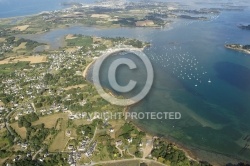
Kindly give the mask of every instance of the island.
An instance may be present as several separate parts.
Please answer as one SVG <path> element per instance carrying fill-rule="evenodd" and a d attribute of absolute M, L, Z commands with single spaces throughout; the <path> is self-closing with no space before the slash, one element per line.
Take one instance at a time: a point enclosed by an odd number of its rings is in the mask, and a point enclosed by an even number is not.
<path fill-rule="evenodd" d="M 181 15 L 178 17 L 184 19 L 197 20 L 204 20 L 202 21 L 207 20 L 209 19 L 205 17 L 195 17 L 187 15 Z"/>
<path fill-rule="evenodd" d="M 246 53 L 246 54 L 250 54 L 250 45 L 246 45 L 234 44 L 228 44 L 224 46 L 229 49 L 235 50 Z"/>
<path fill-rule="evenodd" d="M 244 30 L 250 30 L 250 24 L 248 25 L 239 25 L 238 27 Z"/>

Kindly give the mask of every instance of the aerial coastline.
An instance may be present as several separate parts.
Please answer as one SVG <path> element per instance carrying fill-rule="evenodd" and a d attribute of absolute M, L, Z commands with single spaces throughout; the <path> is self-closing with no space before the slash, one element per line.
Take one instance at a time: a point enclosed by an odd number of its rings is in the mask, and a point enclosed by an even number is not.
<path fill-rule="evenodd" d="M 135 28 L 164 30 L 176 22 L 180 22 L 197 21 L 206 22 L 218 17 L 223 10 L 239 10 L 241 7 L 235 8 L 224 4 L 226 9 L 213 8 L 188 10 L 177 4 L 174 8 L 167 3 L 154 3 L 150 4 L 138 3 L 127 3 L 125 8 L 122 4 L 116 5 L 101 2 L 89 6 L 77 3 L 70 7 L 59 10 L 42 12 L 38 14 L 5 18 L 0 18 L 0 75 L 3 81 L 0 87 L 0 113 L 3 117 L 0 121 L 0 138 L 4 145 L 0 149 L 3 155 L 0 159 L 0 164 L 12 163 L 27 160 L 26 153 L 30 155 L 33 161 L 39 162 L 45 162 L 54 158 L 65 158 L 69 159 L 54 161 L 67 164 L 74 163 L 83 164 L 92 162 L 101 164 L 105 161 L 109 162 L 133 159 L 144 162 L 159 164 L 180 163 L 184 162 L 207 165 L 220 163 L 226 164 L 227 160 L 235 164 L 243 160 L 228 157 L 216 152 L 210 151 L 212 156 L 221 155 L 224 161 L 214 161 L 206 155 L 203 159 L 196 148 L 195 150 L 171 138 L 152 133 L 132 120 L 100 121 L 95 117 L 84 119 L 83 110 L 89 113 L 93 111 L 130 111 L 130 107 L 121 108 L 109 104 L 100 97 L 87 77 L 95 63 L 103 54 L 113 55 L 121 51 L 128 51 L 133 50 L 144 51 L 151 43 L 139 40 L 137 36 L 133 37 L 101 37 L 97 34 L 89 35 L 74 33 L 60 38 L 60 46 L 54 50 L 49 43 L 43 43 L 35 39 L 25 37 L 29 35 L 45 34 L 53 30 L 64 29 L 74 26 L 93 27 L 103 29 L 108 29 L 126 27 L 130 29 Z M 179 155 L 184 159 L 175 161 L 155 152 L 154 149 L 160 149 L 160 145 L 174 150 L 165 152 L 174 155 Z M 227 44 L 225 48 L 231 49 L 250 54 L 249 45 Z M 10 147 L 22 151 L 25 155 L 9 151 Z M 35 137 L 38 131 L 45 131 L 39 139 Z M 182 47 L 178 44 L 173 44 L 173 51 Z M 211 79 L 207 78 L 206 83 L 211 84 Z M 205 158 L 210 163 L 201 163 Z M 106 142 L 109 149 L 102 147 Z M 43 49 L 36 51 L 37 47 L 45 47 Z M 242 25 L 241 29 L 249 28 Z M 207 153 L 204 148 L 201 153 Z M 129 146 L 128 151 L 123 147 Z M 159 61 L 161 57 L 155 56 Z M 102 134 L 97 132 L 105 130 Z M 148 148 L 152 150 L 148 154 Z M 145 157 L 143 153 L 150 155 Z M 77 155 L 86 156 L 81 158 Z M 37 147 L 35 141 L 40 145 Z M 152 144 L 147 142 L 152 140 Z M 58 141 L 60 145 L 56 146 Z"/>
<path fill-rule="evenodd" d="M 148 48 L 148 44 L 146 44 L 142 47 L 144 48 L 136 48 L 131 46 L 127 46 L 125 45 L 119 46 L 115 48 L 111 48 L 105 51 L 103 54 L 107 55 L 108 53 L 108 56 L 111 56 L 122 51 L 134 51 L 132 50 L 139 51 L 143 51 L 147 46 Z M 102 55 L 99 57 L 95 57 L 93 61 L 90 63 L 88 65 L 84 70 L 83 72 L 83 76 L 86 80 L 90 69 L 97 59 L 102 57 Z"/>

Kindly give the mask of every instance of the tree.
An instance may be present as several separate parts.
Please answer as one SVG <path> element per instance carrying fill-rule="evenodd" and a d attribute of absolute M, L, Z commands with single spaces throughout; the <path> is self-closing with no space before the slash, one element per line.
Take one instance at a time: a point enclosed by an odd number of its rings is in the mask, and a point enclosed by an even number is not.
<path fill-rule="evenodd" d="M 27 128 L 31 127 L 31 123 L 26 120 L 23 122 L 23 126 L 26 128 Z"/>
<path fill-rule="evenodd" d="M 53 75 L 49 73 L 46 73 L 44 77 L 44 80 L 47 85 L 52 79 L 53 81 Z"/>
<path fill-rule="evenodd" d="M 12 36 L 6 39 L 6 40 L 8 44 L 13 44 L 15 39 L 15 38 L 16 37 Z"/>
<path fill-rule="evenodd" d="M 2 159 L 10 156 L 11 154 L 12 156 L 12 152 L 4 150 L 0 150 L 0 158 L 2 158 Z"/>

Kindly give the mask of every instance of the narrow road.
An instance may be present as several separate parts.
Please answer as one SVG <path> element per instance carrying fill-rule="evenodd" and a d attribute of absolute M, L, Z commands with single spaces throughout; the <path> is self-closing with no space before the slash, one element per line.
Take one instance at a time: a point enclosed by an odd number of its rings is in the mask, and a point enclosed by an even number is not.
<path fill-rule="evenodd" d="M 43 149 L 42 148 L 34 154 L 32 158 L 32 160 L 36 160 L 35 159 L 38 153 L 42 152 Z"/>
<path fill-rule="evenodd" d="M 122 158 L 123 156 L 123 150 L 121 150 L 116 144 L 115 148 L 116 147 L 121 155 Z"/>
<path fill-rule="evenodd" d="M 132 156 L 134 157 L 132 158 L 136 158 L 136 156 L 134 154 L 130 153 L 129 149 L 127 149 L 128 154 Z"/>
<path fill-rule="evenodd" d="M 165 164 L 158 162 L 154 160 L 147 159 L 137 158 L 132 158 L 134 159 L 129 159 L 115 160 L 107 161 L 95 162 L 97 163 L 92 162 L 89 166 L 93 166 L 103 164 L 107 164 L 116 163 L 130 161 L 138 161 L 136 160 L 141 161 L 143 161 L 149 163 L 154 163 L 159 165 L 166 166 Z"/>
<path fill-rule="evenodd" d="M 96 126 L 94 134 L 89 144 L 91 144 L 93 141 L 96 135 L 97 131 L 97 127 Z"/>
<path fill-rule="evenodd" d="M 11 135 L 15 135 L 14 134 L 11 129 L 8 122 L 5 122 L 5 124 L 6 128 Z"/>
<path fill-rule="evenodd" d="M 11 110 L 5 118 L 6 120 L 5 124 L 6 128 L 11 135 L 14 135 L 10 127 L 8 121 L 9 123 L 9 117 L 12 113 L 12 112 Z"/>
<path fill-rule="evenodd" d="M 31 105 L 33 108 L 34 112 L 36 112 L 37 111 L 33 102 L 32 101 Z"/>

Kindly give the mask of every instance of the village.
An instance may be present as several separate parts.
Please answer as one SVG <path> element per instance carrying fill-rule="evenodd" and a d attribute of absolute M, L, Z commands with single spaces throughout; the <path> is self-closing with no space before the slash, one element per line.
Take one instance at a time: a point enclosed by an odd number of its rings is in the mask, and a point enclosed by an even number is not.
<path fill-rule="evenodd" d="M 29 63 L 25 61 L 11 62 L 4 69 L 8 69 L 8 73 L 1 73 L 1 97 L 0 106 L 1 120 L 0 127 L 1 139 L 12 142 L 3 144 L 3 147 L 12 146 L 16 152 L 23 152 L 17 155 L 12 153 L 7 160 L 7 163 L 16 162 L 28 157 L 44 162 L 54 153 L 60 153 L 64 154 L 67 163 L 70 165 L 76 165 L 77 163 L 88 164 L 102 160 L 96 156 L 100 153 L 105 159 L 118 159 L 135 157 L 135 153 L 141 158 L 143 154 L 143 148 L 152 148 L 152 144 L 145 145 L 147 141 L 145 135 L 138 131 L 133 125 L 129 125 L 130 129 L 137 132 L 129 136 L 126 130 L 126 137 L 121 136 L 123 131 L 122 127 L 128 123 L 123 119 L 100 119 L 96 116 L 90 117 L 86 112 L 97 111 L 119 111 L 123 112 L 123 108 L 117 106 L 113 106 L 103 101 L 100 97 L 96 98 L 97 94 L 91 84 L 86 81 L 82 75 L 83 70 L 87 64 L 101 54 L 103 50 L 97 50 L 104 39 L 109 41 L 107 46 L 113 45 L 110 39 L 93 38 L 96 44 L 86 42 L 87 47 L 73 46 L 74 49 L 65 48 L 59 51 L 46 54 L 46 62 Z M 111 148 L 105 152 L 98 152 L 103 141 L 104 136 L 111 139 L 107 142 Z M 36 133 L 41 130 L 45 130 L 44 135 L 41 135 L 42 138 L 34 138 Z M 127 38 L 118 42 L 116 47 L 124 47 L 123 44 L 127 42 Z M 76 40 L 77 36 L 71 36 L 70 40 Z M 9 135 L 10 140 L 6 139 L 5 134 Z M 133 152 L 128 152 L 131 145 Z M 77 38 L 87 38 L 89 37 L 81 36 Z M 40 57 L 39 52 L 34 57 Z M 121 125 L 113 125 L 118 122 Z M 69 46 L 73 42 L 68 42 Z M 152 143 L 152 138 L 148 138 Z M 147 150 L 148 155 L 151 153 Z M 95 105 L 91 104 L 95 101 Z"/>

